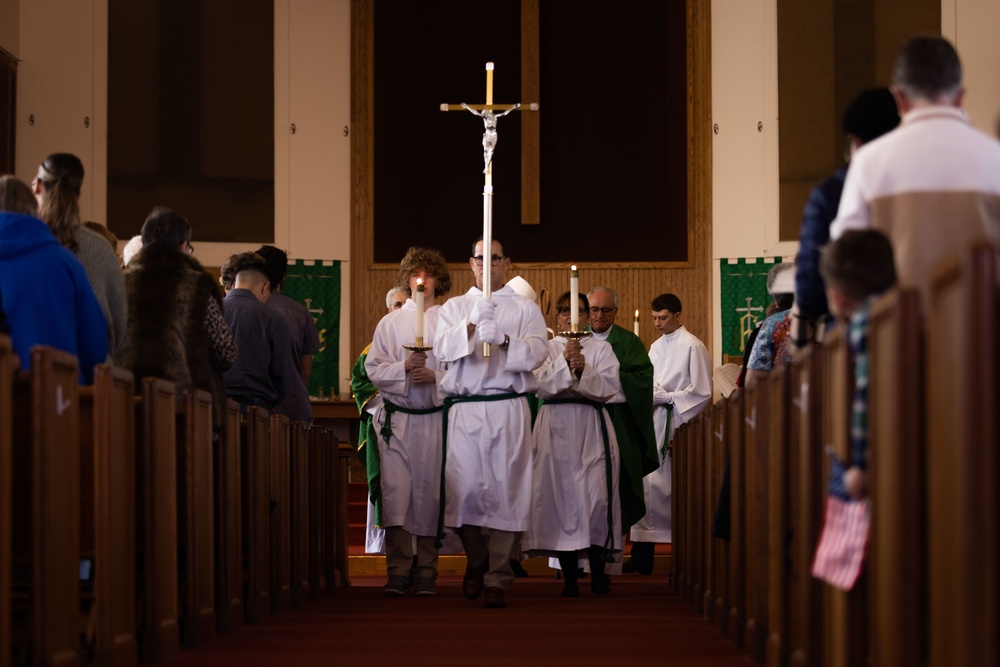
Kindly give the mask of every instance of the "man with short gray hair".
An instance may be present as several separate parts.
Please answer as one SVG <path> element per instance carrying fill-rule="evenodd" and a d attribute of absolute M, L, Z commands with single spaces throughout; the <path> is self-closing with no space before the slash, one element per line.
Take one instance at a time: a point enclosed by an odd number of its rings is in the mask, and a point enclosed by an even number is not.
<path fill-rule="evenodd" d="M 928 279 L 936 264 L 975 240 L 987 238 L 1000 248 L 1000 143 L 972 127 L 961 108 L 965 91 L 961 86 L 962 67 L 953 45 L 938 35 L 912 38 L 901 50 L 895 65 L 892 88 L 902 119 L 899 128 L 862 147 L 854 155 L 845 183 L 836 221 L 831 226 L 831 239 L 836 239 L 847 229 L 874 228 L 884 232 L 892 241 L 900 285 L 922 287 L 926 306 Z"/>

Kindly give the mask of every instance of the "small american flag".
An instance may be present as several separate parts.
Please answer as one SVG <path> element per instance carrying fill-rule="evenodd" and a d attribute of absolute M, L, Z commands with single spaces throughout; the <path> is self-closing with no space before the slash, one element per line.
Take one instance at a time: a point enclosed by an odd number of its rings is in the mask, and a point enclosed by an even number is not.
<path fill-rule="evenodd" d="M 854 500 L 849 497 L 844 486 L 845 468 L 837 456 L 831 452 L 831 470 L 826 501 L 823 527 L 811 569 L 812 575 L 838 588 L 847 591 L 854 587 L 861 572 L 870 528 L 870 508 L 868 500 Z"/>

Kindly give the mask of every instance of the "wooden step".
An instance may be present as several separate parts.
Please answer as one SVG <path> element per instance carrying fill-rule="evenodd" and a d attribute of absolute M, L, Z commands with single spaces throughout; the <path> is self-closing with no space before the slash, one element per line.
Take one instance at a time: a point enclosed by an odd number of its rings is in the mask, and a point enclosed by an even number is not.
<path fill-rule="evenodd" d="M 350 555 L 349 560 L 349 571 L 351 576 L 384 576 L 386 572 L 385 557 L 380 555 Z M 438 570 L 440 576 L 460 576 L 464 574 L 467 562 L 463 553 L 456 555 L 443 555 L 439 557 Z M 521 560 L 521 564 L 531 577 L 555 577 L 555 571 L 548 566 L 548 559 L 542 558 L 529 558 Z M 672 554 L 658 554 L 654 558 L 653 575 L 666 575 L 672 570 Z M 625 576 L 643 576 L 641 575 L 621 575 Z"/>

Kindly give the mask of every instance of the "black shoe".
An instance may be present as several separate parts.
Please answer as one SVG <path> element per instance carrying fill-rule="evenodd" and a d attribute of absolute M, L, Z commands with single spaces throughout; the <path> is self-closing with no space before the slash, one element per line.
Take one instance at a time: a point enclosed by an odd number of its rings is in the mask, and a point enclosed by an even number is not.
<path fill-rule="evenodd" d="M 487 608 L 502 608 L 506 607 L 504 590 L 498 587 L 492 587 L 492 586 L 485 589 L 485 601 L 484 606 Z"/>
<path fill-rule="evenodd" d="M 510 566 L 515 578 L 524 578 L 530 576 L 518 560 L 510 559 Z"/>
<path fill-rule="evenodd" d="M 476 599 L 483 593 L 484 587 L 484 576 L 488 567 L 488 560 L 477 567 L 472 566 L 469 562 L 463 580 L 463 593 L 465 598 L 471 600 Z"/>
<path fill-rule="evenodd" d="M 580 593 L 578 585 L 576 581 L 567 581 L 564 585 L 564 587 L 561 593 L 562 597 L 572 598 L 576 598 L 580 596 Z"/>
<path fill-rule="evenodd" d="M 591 580 L 591 589 L 594 594 L 599 595 L 606 595 L 610 593 L 610 579 L 608 575 L 604 574 L 594 574 Z"/>
<path fill-rule="evenodd" d="M 622 567 L 622 573 L 633 573 L 637 572 L 642 575 L 652 575 L 652 564 L 644 564 L 634 558 L 630 558 L 625 561 Z"/>

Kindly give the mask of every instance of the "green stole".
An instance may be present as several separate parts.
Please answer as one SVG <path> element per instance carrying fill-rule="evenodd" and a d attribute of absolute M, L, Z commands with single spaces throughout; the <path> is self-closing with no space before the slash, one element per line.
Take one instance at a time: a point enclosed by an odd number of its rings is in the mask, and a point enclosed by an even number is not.
<path fill-rule="evenodd" d="M 622 518 L 622 526 L 625 531 L 639 521 L 646 513 L 642 480 L 644 476 L 656 470 L 659 464 L 653 421 L 653 365 L 641 340 L 631 332 L 617 325 L 613 325 L 606 340 L 611 346 L 620 364 L 620 379 L 626 403 L 606 403 L 615 430 L 620 454 L 620 475 L 619 490 Z"/>
<path fill-rule="evenodd" d="M 376 515 L 376 525 L 381 525 L 382 519 L 380 480 L 380 462 L 377 442 L 373 427 L 373 416 L 363 408 L 378 394 L 365 369 L 365 363 L 370 347 L 370 343 L 363 351 L 352 368 L 351 387 L 360 415 L 360 420 L 357 453 L 366 470 L 368 486 L 368 496 L 375 507 Z"/>

